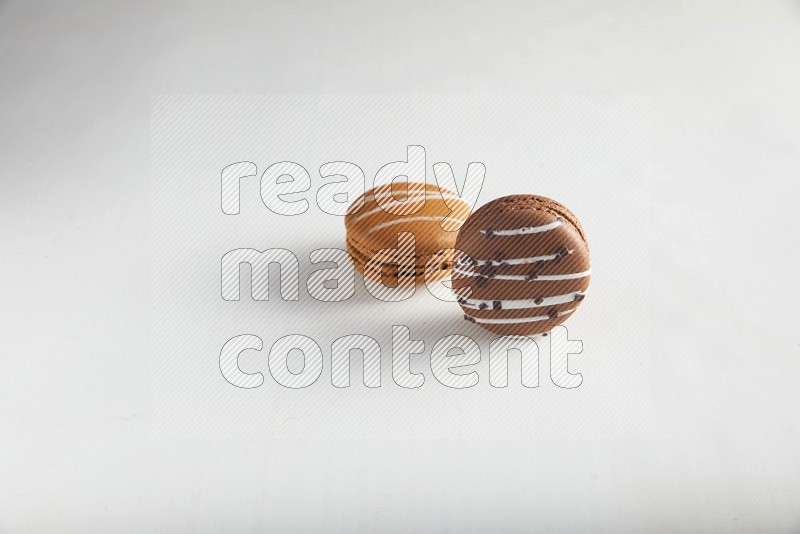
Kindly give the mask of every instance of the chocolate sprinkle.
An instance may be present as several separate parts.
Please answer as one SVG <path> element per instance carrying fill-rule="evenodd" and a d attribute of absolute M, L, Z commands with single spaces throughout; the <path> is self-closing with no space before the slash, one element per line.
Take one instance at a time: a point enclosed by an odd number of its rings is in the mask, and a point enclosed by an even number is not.
<path fill-rule="evenodd" d="M 528 281 L 536 280 L 538 278 L 538 274 L 539 273 L 533 272 L 526 275 L 525 280 Z"/>
<path fill-rule="evenodd" d="M 493 229 L 487 229 L 485 232 L 486 237 L 488 238 L 492 238 L 494 234 L 494 233 Z"/>
<path fill-rule="evenodd" d="M 544 299 L 541 297 L 536 297 L 533 299 L 536 304 L 540 304 L 542 303 Z"/>
<path fill-rule="evenodd" d="M 585 296 L 585 294 L 583 293 L 576 293 L 574 299 L 574 301 L 580 301 L 584 300 Z"/>
<path fill-rule="evenodd" d="M 474 318 L 466 314 L 464 314 L 464 319 L 470 322 L 474 323 L 476 322 Z"/>
<path fill-rule="evenodd" d="M 463 297 L 458 297 L 458 303 L 461 304 L 466 304 L 467 300 Z"/>
<path fill-rule="evenodd" d="M 479 305 L 479 309 L 482 310 L 484 310 L 488 308 L 488 305 L 484 302 Z"/>
<path fill-rule="evenodd" d="M 547 314 L 550 319 L 554 319 L 558 317 L 558 313 L 555 309 L 551 309 Z"/>
<path fill-rule="evenodd" d="M 492 308 L 493 306 L 493 310 L 499 310 L 502 308 L 501 301 L 497 300 L 496 299 L 493 303 Z"/>
<path fill-rule="evenodd" d="M 482 276 L 478 276 L 477 278 L 476 276 L 475 282 L 477 287 L 483 287 L 486 283 L 488 279 L 486 277 Z"/>

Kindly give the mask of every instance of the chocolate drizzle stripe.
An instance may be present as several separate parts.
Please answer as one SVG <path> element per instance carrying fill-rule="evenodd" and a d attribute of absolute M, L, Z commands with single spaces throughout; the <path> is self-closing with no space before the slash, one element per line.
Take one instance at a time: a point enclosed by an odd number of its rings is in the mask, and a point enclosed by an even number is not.
<path fill-rule="evenodd" d="M 460 200 L 466 204 L 463 198 L 453 193 L 441 193 L 433 189 L 429 189 L 427 190 L 411 190 L 408 195 L 401 199 L 397 198 L 403 196 L 404 191 L 400 191 L 397 195 L 390 194 L 385 192 L 378 195 L 370 195 L 364 198 L 365 201 L 374 200 L 390 199 L 401 204 L 412 200 L 425 198 L 429 200 L 444 199 L 455 199 Z"/>
<path fill-rule="evenodd" d="M 534 282 L 543 281 L 552 281 L 569 280 L 583 278 L 591 275 L 591 269 L 583 272 L 549 275 L 539 275 L 535 278 L 529 279 L 527 275 L 510 275 L 496 274 L 490 277 L 494 280 L 513 280 Z M 479 273 L 467 271 L 458 268 L 454 268 L 452 272 L 470 277 L 483 276 Z"/>
<path fill-rule="evenodd" d="M 535 263 L 539 261 L 547 261 L 554 260 L 560 255 L 556 254 L 550 254 L 552 255 L 547 255 L 519 258 L 515 258 L 500 260 L 474 260 L 473 265 L 480 266 L 490 264 L 490 265 L 499 266 L 505 263 L 509 265 L 518 265 Z M 464 265 L 470 264 L 471 259 L 465 258 L 459 262 Z M 573 254 L 575 250 L 571 249 L 566 252 L 569 255 Z"/>
<path fill-rule="evenodd" d="M 400 204 L 416 199 L 421 199 L 426 198 L 431 200 L 442 199 L 455 199 L 460 200 L 466 204 L 466 202 L 463 198 L 452 192 L 442 192 L 432 188 L 425 189 L 421 188 L 411 188 L 406 196 L 406 190 L 399 191 L 395 194 L 390 193 L 388 189 L 380 191 L 378 194 L 370 193 L 353 201 L 353 205 L 364 204 L 368 201 L 380 199 L 390 199 L 395 201 Z M 349 212 L 352 213 L 357 213 L 357 209 Z"/>
<path fill-rule="evenodd" d="M 471 317 L 472 321 L 477 323 L 494 324 L 513 324 L 544 321 L 553 319 L 549 316 L 545 315 L 528 317 L 514 318 L 491 319 L 474 317 L 474 316 L 465 315 L 465 317 Z M 576 310 L 574 308 L 559 312 L 557 315 L 558 317 L 566 315 Z"/>
<path fill-rule="evenodd" d="M 559 217 L 556 220 L 545 225 L 532 227 L 524 227 L 513 229 L 498 230 L 496 229 L 482 229 L 480 232 L 487 235 L 498 236 L 511 236 L 532 234 L 544 232 L 558 228 L 563 222 L 563 218 Z"/>
<path fill-rule="evenodd" d="M 556 305 L 568 303 L 576 301 L 576 296 L 586 294 L 583 292 L 573 292 L 566 294 L 534 299 L 530 299 L 490 300 L 467 299 L 462 305 L 466 308 L 475 309 L 480 309 L 481 305 L 492 306 L 494 302 L 500 302 L 500 311 L 511 310 L 525 309 Z"/>
<path fill-rule="evenodd" d="M 372 233 L 384 228 L 398 224 L 423 221 L 436 221 L 451 220 L 460 223 L 465 222 L 461 219 L 449 217 L 435 216 L 419 216 L 417 217 L 404 217 L 391 220 L 381 224 L 379 224 L 371 228 L 368 233 Z"/>
<path fill-rule="evenodd" d="M 412 196 L 406 201 L 398 201 L 390 203 L 392 208 L 410 208 L 414 206 L 423 206 L 426 204 L 426 200 L 424 196 L 416 197 Z M 377 213 L 382 212 L 392 216 L 403 216 L 403 213 L 393 213 L 387 210 L 386 206 L 382 207 L 380 205 L 366 212 L 359 214 L 352 219 L 352 222 L 357 222 Z M 458 209 L 452 210 L 455 212 L 464 212 L 464 219 L 468 214 L 469 207 L 466 203 L 462 201 L 462 205 L 458 206 Z M 451 199 L 458 199 L 458 196 L 444 196 L 444 198 Z"/>

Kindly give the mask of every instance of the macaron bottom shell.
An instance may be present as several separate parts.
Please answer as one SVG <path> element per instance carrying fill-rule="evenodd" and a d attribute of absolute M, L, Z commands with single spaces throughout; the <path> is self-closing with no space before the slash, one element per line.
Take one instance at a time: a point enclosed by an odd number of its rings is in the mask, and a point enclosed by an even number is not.
<path fill-rule="evenodd" d="M 401 258 L 408 261 L 399 261 L 398 257 L 388 261 L 375 260 L 375 264 L 380 266 L 380 282 L 389 287 L 397 287 L 400 278 L 413 278 L 416 285 L 420 285 L 428 281 L 439 280 L 450 275 L 453 263 L 453 250 L 439 254 Z M 366 267 L 374 251 L 365 251 L 350 239 L 347 239 L 347 251 L 353 261 L 354 266 L 361 274 L 378 282 L 377 270 L 373 269 L 368 272 Z"/>

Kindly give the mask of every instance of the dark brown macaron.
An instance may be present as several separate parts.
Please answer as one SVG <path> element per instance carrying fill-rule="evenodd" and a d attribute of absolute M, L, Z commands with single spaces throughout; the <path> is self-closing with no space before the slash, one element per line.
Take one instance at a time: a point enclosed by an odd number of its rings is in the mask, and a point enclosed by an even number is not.
<path fill-rule="evenodd" d="M 390 287 L 396 286 L 400 279 L 411 279 L 416 284 L 443 278 L 450 273 L 454 254 L 453 249 L 459 228 L 469 214 L 470 206 L 453 192 L 431 184 L 395 182 L 373 188 L 354 201 L 345 218 L 347 250 L 359 271 L 372 280 L 381 279 L 382 283 Z M 413 234 L 413 249 L 408 240 L 400 241 L 401 234 Z"/>
<path fill-rule="evenodd" d="M 547 332 L 570 317 L 583 300 L 588 287 L 591 273 L 589 249 L 584 231 L 574 214 L 561 204 L 546 197 L 531 195 L 514 195 L 493 200 L 473 213 L 462 226 L 457 238 L 455 263 L 452 276 L 454 290 L 460 295 L 459 302 L 467 320 L 495 333 L 506 335 L 533 335 Z"/>

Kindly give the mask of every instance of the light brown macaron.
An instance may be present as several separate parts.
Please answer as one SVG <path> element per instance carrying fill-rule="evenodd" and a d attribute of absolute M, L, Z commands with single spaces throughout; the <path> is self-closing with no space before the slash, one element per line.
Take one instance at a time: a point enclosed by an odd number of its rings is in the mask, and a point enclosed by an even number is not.
<path fill-rule="evenodd" d="M 589 249 L 585 234 L 578 220 L 565 206 L 549 198 L 532 195 L 514 195 L 493 200 L 474 212 L 463 225 L 458 235 L 452 281 L 466 319 L 492 332 L 504 335 L 533 335 L 547 332 L 570 317 L 584 299 L 591 275 Z"/>
<path fill-rule="evenodd" d="M 452 264 L 457 233 L 469 214 L 470 206 L 453 192 L 431 184 L 397 182 L 373 188 L 354 201 L 345 217 L 347 249 L 357 269 L 372 280 L 380 279 L 387 286 L 396 287 L 400 278 L 413 278 L 415 284 L 440 279 L 449 274 Z"/>

